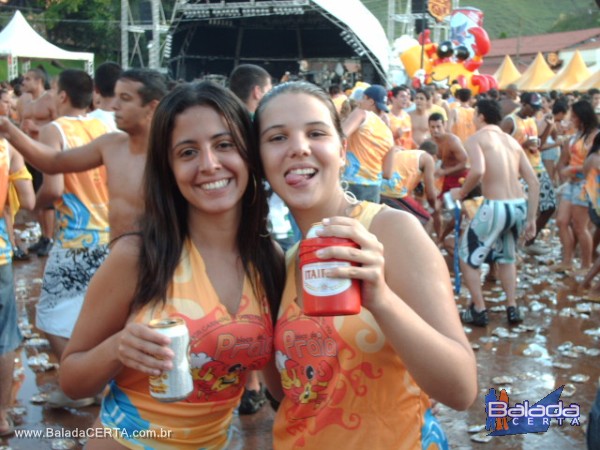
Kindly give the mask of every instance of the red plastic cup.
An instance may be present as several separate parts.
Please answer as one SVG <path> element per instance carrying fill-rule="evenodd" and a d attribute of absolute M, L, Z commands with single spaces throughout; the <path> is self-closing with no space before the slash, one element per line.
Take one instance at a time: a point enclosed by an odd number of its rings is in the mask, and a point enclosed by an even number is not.
<path fill-rule="evenodd" d="M 337 259 L 321 259 L 316 256 L 316 252 L 320 249 L 333 246 L 360 247 L 350 239 L 329 237 L 317 237 L 303 240 L 300 244 L 299 250 L 300 268 L 302 274 L 303 292 L 303 306 L 304 314 L 311 316 L 329 316 L 358 314 L 361 309 L 361 285 L 359 280 L 354 279 L 332 278 L 324 276 L 324 270 L 332 268 L 349 266 L 358 264 Z"/>

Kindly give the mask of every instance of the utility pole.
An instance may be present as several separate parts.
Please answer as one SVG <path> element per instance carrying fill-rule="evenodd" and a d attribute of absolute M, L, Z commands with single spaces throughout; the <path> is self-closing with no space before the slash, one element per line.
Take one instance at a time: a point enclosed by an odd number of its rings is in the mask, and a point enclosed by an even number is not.
<path fill-rule="evenodd" d="M 129 46 L 127 25 L 128 23 L 129 5 L 128 0 L 121 0 L 121 65 L 124 70 L 129 69 Z"/>

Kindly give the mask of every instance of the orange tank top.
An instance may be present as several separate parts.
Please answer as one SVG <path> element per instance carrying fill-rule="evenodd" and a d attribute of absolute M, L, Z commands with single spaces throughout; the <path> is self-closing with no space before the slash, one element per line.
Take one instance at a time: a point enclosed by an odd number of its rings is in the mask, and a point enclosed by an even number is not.
<path fill-rule="evenodd" d="M 273 429 L 275 450 L 291 449 L 318 450 L 342 447 L 350 449 L 437 449 L 440 441 L 446 440 L 437 420 L 428 411 L 430 404 L 428 396 L 419 388 L 369 312 L 364 308 L 357 316 L 311 317 L 304 315 L 296 301 L 297 246 L 288 251 L 287 279 L 275 332 L 275 358 L 285 395 L 276 415 Z M 383 209 L 383 205 L 363 202 L 357 219 L 368 229 L 374 216 Z"/>
<path fill-rule="evenodd" d="M 463 143 L 471 136 L 476 132 L 476 128 L 473 121 L 474 113 L 474 108 L 460 106 L 455 108 L 453 113 L 456 119 L 453 124 L 451 131 L 454 134 L 458 136 Z"/>
<path fill-rule="evenodd" d="M 4 139 L 0 139 L 0 210 L 3 211 L 6 203 L 9 181 L 10 158 L 8 142 Z M 0 266 L 10 263 L 12 259 L 12 246 L 9 237 L 8 232 L 4 218 L 0 214 Z"/>
<path fill-rule="evenodd" d="M 344 177 L 349 183 L 353 183 L 361 185 L 380 185 L 382 177 L 382 162 L 384 157 L 393 145 L 393 137 L 390 128 L 373 112 L 367 111 L 365 119 L 358 129 L 348 138 L 347 162 L 345 170 Z"/>
<path fill-rule="evenodd" d="M 146 323 L 155 318 L 180 317 L 186 322 L 190 336 L 189 353 L 194 389 L 186 400 L 172 403 L 161 403 L 150 396 L 148 375 L 125 367 L 110 384 L 110 389 L 103 401 L 100 417 L 104 427 L 128 430 L 128 436 L 117 440 L 130 448 L 166 450 L 175 449 L 222 449 L 227 447 L 234 411 L 240 400 L 249 370 L 261 370 L 272 356 L 273 328 L 266 296 L 256 299 L 249 279 L 245 279 L 239 308 L 235 315 L 231 315 L 221 302 L 207 275 L 204 260 L 189 238 L 185 243 L 180 261 L 167 294 L 167 306 L 163 309 L 147 305 L 131 320 Z M 135 438 L 135 430 L 157 430 L 171 433 L 169 439 Z"/>
<path fill-rule="evenodd" d="M 585 145 L 585 140 L 583 136 L 576 135 L 573 139 L 571 145 L 569 149 L 570 156 L 569 163 L 570 166 L 583 166 L 586 157 L 589 149 Z M 575 174 L 576 179 L 583 179 L 584 177 L 582 170 L 578 170 Z"/>
<path fill-rule="evenodd" d="M 57 230 L 55 234 L 57 243 L 63 248 L 81 248 L 105 244 L 109 242 L 109 230 L 108 213 L 109 199 L 105 166 L 100 167 L 83 172 L 64 174 L 64 191 L 61 199 L 55 202 Z M 62 117 L 52 122 L 62 136 L 63 146 L 62 152 L 82 146 L 88 143 L 107 132 L 106 126 L 98 119 L 83 117 Z"/>
<path fill-rule="evenodd" d="M 419 167 L 421 155 L 426 152 L 422 150 L 406 150 L 402 151 L 396 151 L 394 155 L 393 168 L 393 173 L 391 178 L 387 180 L 383 180 L 381 186 L 381 195 L 394 198 L 401 198 L 411 194 L 414 189 L 422 179 L 422 173 Z"/>
<path fill-rule="evenodd" d="M 397 131 L 401 130 L 400 138 L 395 138 L 395 144 L 398 145 L 404 149 L 413 149 L 414 145 L 412 137 L 412 122 L 409 114 L 402 109 L 398 115 L 391 113 L 389 114 L 390 126 L 394 137 L 397 135 Z"/>
<path fill-rule="evenodd" d="M 600 215 L 600 172 L 597 168 L 593 167 L 589 171 L 586 177 L 585 185 L 584 186 L 592 207 L 595 210 L 596 214 Z"/>
<path fill-rule="evenodd" d="M 522 145 L 530 138 L 534 137 L 538 138 L 538 133 L 537 124 L 534 117 L 522 118 L 515 113 L 511 113 L 508 117 L 512 118 L 514 125 L 512 136 Z M 528 150 L 525 150 L 526 155 L 536 173 L 541 173 L 545 170 L 539 150 L 532 152 Z"/>

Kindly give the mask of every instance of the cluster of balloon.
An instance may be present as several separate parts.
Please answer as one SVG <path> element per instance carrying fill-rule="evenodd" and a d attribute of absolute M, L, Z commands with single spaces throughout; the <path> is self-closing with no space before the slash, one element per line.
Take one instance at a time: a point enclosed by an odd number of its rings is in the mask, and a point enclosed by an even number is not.
<path fill-rule="evenodd" d="M 471 46 L 472 53 L 466 45 L 455 45 L 450 41 L 445 41 L 438 44 L 432 43 L 430 39 L 430 30 L 426 30 L 420 34 L 417 43 L 400 54 L 400 58 L 408 75 L 412 80 L 413 86 L 417 88 L 429 84 L 448 87 L 456 81 L 460 87 L 470 88 L 474 95 L 486 92 L 493 88 L 497 88 L 497 82 L 491 75 L 479 74 L 476 70 L 481 66 L 484 56 L 490 51 L 490 41 L 486 31 L 482 27 L 474 26 L 466 31 L 473 39 Z"/>

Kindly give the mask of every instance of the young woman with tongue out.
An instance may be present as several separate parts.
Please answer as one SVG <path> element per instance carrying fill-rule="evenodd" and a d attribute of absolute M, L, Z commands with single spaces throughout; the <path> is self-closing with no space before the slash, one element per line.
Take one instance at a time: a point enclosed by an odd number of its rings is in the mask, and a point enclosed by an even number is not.
<path fill-rule="evenodd" d="M 262 99 L 255 116 L 255 132 L 260 148 L 259 154 L 251 155 L 276 193 L 287 203 L 304 236 L 315 221 L 325 225 L 318 235 L 350 238 L 360 247 L 328 247 L 318 257 L 325 259 L 333 258 L 356 262 L 359 266 L 329 269 L 329 277 L 352 278 L 362 281 L 362 310 L 358 315 L 327 317 L 310 317 L 303 314 L 297 247 L 288 250 L 287 279 L 275 330 L 275 363 L 267 380 L 271 393 L 282 400 L 274 423 L 274 448 L 331 449 L 343 442 L 346 448 L 447 448 L 447 442 L 439 425 L 429 410 L 430 397 L 457 409 L 468 409 L 477 394 L 476 368 L 474 356 L 459 322 L 448 272 L 442 257 L 417 220 L 409 214 L 368 202 L 358 202 L 345 194 L 340 184 L 340 174 L 345 162 L 345 141 L 334 105 L 319 87 L 299 82 L 279 85 Z"/>

